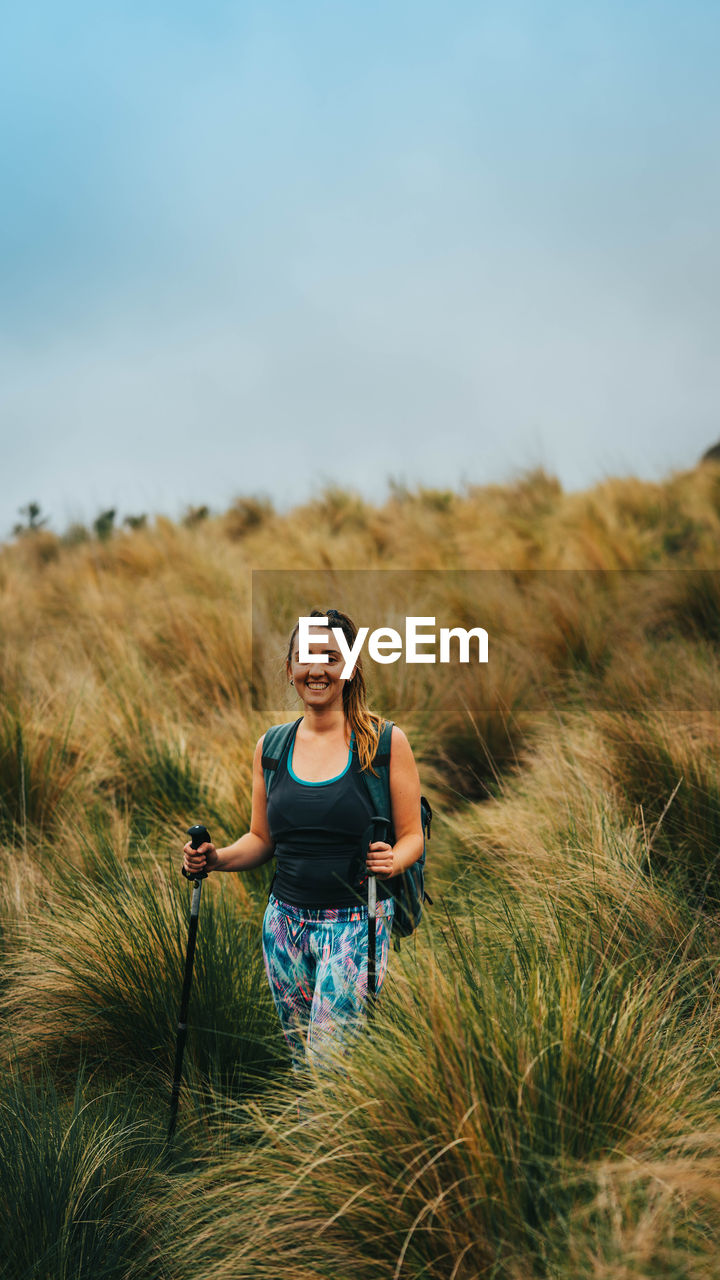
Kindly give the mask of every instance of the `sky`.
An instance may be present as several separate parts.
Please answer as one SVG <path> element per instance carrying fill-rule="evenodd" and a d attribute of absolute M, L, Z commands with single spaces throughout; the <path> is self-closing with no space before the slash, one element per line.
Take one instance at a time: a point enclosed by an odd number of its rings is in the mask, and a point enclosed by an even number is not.
<path fill-rule="evenodd" d="M 27 0 L 6 10 L 0 47 L 0 162 L 5 185 L 0 215 L 0 465 L 5 501 L 2 537 L 27 501 L 38 501 L 56 529 L 105 509 L 178 515 L 188 504 L 223 509 L 239 494 L 265 494 L 283 509 L 335 483 L 381 499 L 390 481 L 444 487 L 503 481 L 541 465 L 574 490 L 619 473 L 654 479 L 690 466 L 720 437 L 720 76 L 720 5 L 706 0 L 533 0 L 264 0 L 260 3 L 68 0 L 61 6 Z"/>

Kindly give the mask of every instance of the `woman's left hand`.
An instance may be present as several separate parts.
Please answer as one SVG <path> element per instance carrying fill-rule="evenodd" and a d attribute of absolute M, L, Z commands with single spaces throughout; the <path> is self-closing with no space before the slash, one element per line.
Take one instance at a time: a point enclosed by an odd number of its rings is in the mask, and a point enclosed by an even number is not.
<path fill-rule="evenodd" d="M 393 873 L 394 858 L 392 845 L 377 840 L 369 845 L 367 857 L 367 867 L 368 873 L 382 879 L 390 878 Z"/>

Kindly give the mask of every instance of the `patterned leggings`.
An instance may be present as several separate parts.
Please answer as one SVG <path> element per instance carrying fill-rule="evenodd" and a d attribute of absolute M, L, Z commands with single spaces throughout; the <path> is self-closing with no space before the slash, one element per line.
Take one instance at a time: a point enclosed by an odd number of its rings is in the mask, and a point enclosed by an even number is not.
<path fill-rule="evenodd" d="M 335 1045 L 345 1046 L 363 1024 L 367 987 L 368 925 L 366 906 L 310 910 L 279 902 L 271 893 L 263 922 L 263 952 L 269 984 L 291 1054 L 293 1069 L 300 1072 L 308 1063 L 321 1068 Z M 376 944 L 376 992 L 380 991 L 387 968 L 394 901 L 387 899 L 377 901 Z"/>

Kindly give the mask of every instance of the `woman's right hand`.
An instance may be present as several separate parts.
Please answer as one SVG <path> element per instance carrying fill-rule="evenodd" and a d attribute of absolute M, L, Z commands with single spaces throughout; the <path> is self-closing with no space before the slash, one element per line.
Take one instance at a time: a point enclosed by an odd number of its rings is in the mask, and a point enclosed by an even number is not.
<path fill-rule="evenodd" d="M 216 868 L 219 859 L 216 847 L 211 842 L 203 842 L 198 849 L 194 849 L 189 841 L 183 848 L 183 867 L 187 873 L 194 874 L 204 869 L 209 872 Z"/>

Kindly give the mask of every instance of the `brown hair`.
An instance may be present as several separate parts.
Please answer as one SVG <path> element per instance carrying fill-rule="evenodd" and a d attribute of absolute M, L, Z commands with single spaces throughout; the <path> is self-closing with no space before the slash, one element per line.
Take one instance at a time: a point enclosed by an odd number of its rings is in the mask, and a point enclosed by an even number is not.
<path fill-rule="evenodd" d="M 367 705 L 367 695 L 361 659 L 358 654 L 353 678 L 345 681 L 343 689 L 343 707 L 345 715 L 355 736 L 355 742 L 361 768 L 375 773 L 372 764 L 376 751 L 383 722 L 382 718 L 370 711 Z M 329 626 L 341 629 L 351 648 L 357 636 L 357 627 L 347 615 L 331 608 L 325 612 L 313 608 L 308 617 L 327 617 Z M 293 645 L 300 626 L 297 622 L 290 637 L 286 662 L 291 665 Z"/>

